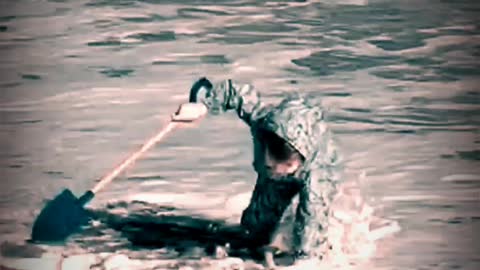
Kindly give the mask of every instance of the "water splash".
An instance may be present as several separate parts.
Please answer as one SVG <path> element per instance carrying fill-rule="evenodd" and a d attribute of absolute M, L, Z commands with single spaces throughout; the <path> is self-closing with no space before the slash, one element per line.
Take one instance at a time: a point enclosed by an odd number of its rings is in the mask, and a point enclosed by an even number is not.
<path fill-rule="evenodd" d="M 366 185 L 366 173 L 362 172 L 357 179 L 346 183 L 340 187 L 339 192 L 332 205 L 331 212 L 329 232 L 329 240 L 332 246 L 332 251 L 327 255 L 332 264 L 343 266 L 354 265 L 366 262 L 375 255 L 378 241 L 400 230 L 398 223 L 381 217 L 375 213 L 381 206 L 372 206 L 365 195 L 364 188 Z"/>
<path fill-rule="evenodd" d="M 317 269 L 345 269 L 365 264 L 375 256 L 379 240 L 383 239 L 391 235 L 400 230 L 398 223 L 381 217 L 376 212 L 381 206 L 373 207 L 367 198 L 364 190 L 367 185 L 366 180 L 366 173 L 362 172 L 357 179 L 353 179 L 343 183 L 339 186 L 339 190 L 333 202 L 330 211 L 328 239 L 332 248 L 320 262 L 314 260 L 308 261 L 298 265 L 283 267 L 278 267 L 278 269 L 293 269 L 313 267 Z M 295 214 L 295 206 L 298 201 L 294 201 L 286 211 L 272 241 L 271 246 L 277 250 L 288 253 L 292 251 L 292 227 Z"/>

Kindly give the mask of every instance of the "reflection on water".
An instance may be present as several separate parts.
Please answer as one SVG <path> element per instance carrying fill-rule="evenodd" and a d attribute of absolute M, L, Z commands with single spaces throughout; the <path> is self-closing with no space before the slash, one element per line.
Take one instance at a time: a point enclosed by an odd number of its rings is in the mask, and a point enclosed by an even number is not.
<path fill-rule="evenodd" d="M 360 184 L 364 201 L 376 211 L 368 222 L 382 224 L 381 218 L 398 222 L 401 231 L 378 241 L 367 269 L 393 268 L 398 269 L 478 268 L 480 259 L 475 250 L 479 245 L 473 233 L 479 229 L 480 173 L 478 169 L 480 97 L 478 89 L 480 34 L 477 13 L 480 6 L 472 1 L 390 1 L 386 0 L 298 1 L 270 1 L 250 0 L 228 1 L 140 1 L 21 1 L 0 3 L 0 71 L 2 75 L 0 83 L 0 163 L 2 174 L 0 230 L 3 239 L 22 240 L 28 237 L 31 224 L 43 203 L 66 187 L 79 194 L 92 187 L 98 179 L 163 125 L 180 102 L 186 101 L 191 83 L 200 76 L 210 76 L 214 81 L 228 77 L 254 84 L 266 101 L 276 101 L 287 91 L 299 90 L 319 99 L 330 108 L 329 118 L 340 142 L 345 162 L 345 181 L 355 182 L 363 171 L 367 176 Z M 253 187 L 255 176 L 251 167 L 251 143 L 246 126 L 233 113 L 220 116 L 209 116 L 197 125 L 179 129 L 118 178 L 95 198 L 90 207 L 102 210 L 107 202 L 141 200 L 179 207 L 214 217 L 236 220 Z M 114 246 L 123 240 L 115 232 L 106 230 L 102 244 Z M 73 253 L 94 251 L 98 244 L 76 246 L 74 240 L 67 250 Z M 118 247 L 131 258 L 145 253 Z M 366 251 L 368 246 L 353 245 L 344 248 Z M 357 196 L 346 196 L 352 203 Z"/>

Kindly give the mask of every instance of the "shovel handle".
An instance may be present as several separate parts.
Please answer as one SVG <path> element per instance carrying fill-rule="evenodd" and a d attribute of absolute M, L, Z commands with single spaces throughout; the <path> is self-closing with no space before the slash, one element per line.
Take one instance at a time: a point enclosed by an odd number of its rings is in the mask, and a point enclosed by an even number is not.
<path fill-rule="evenodd" d="M 101 179 L 91 191 L 95 194 L 96 193 L 109 183 L 135 161 L 145 152 L 153 146 L 162 139 L 178 125 L 178 122 L 171 121 L 168 125 L 161 130 L 155 135 L 145 142 L 143 146 L 132 154 Z"/>
<path fill-rule="evenodd" d="M 138 150 L 130 155 L 129 157 L 116 167 L 109 173 L 103 177 L 100 181 L 91 191 L 94 194 L 88 194 L 85 198 L 87 199 L 91 197 L 109 183 L 117 176 L 136 160 L 145 152 L 149 149 L 159 141 L 166 135 L 171 131 L 181 122 L 192 122 L 190 121 L 171 121 L 168 125 L 151 138 Z M 194 84 L 190 90 L 189 102 L 196 102 L 196 96 L 201 89 L 204 88 L 211 89 L 213 86 L 209 80 L 203 77 Z"/>

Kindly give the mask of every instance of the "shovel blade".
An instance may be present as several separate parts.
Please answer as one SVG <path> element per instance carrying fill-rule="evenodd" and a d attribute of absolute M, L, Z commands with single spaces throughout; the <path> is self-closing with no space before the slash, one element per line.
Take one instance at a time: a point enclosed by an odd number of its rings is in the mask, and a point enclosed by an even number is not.
<path fill-rule="evenodd" d="M 70 235 L 79 230 L 81 226 L 88 224 L 90 218 L 88 212 L 83 208 L 84 202 L 75 197 L 73 193 L 70 190 L 66 189 L 46 204 L 35 221 L 32 228 L 31 241 L 36 242 L 54 242 L 63 241 Z"/>

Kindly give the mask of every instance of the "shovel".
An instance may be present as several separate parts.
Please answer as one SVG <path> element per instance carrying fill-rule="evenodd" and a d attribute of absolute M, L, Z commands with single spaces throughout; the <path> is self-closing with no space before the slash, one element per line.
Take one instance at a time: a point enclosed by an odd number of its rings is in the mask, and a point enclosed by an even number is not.
<path fill-rule="evenodd" d="M 95 194 L 103 188 L 148 150 L 173 130 L 177 126 L 179 121 L 172 121 L 152 137 L 138 150 L 133 153 L 99 181 L 93 189 L 86 191 L 83 195 L 78 198 L 68 189 L 65 189 L 52 200 L 47 203 L 41 211 L 34 222 L 32 229 L 30 242 L 56 242 L 63 241 L 70 235 L 79 231 L 83 225 L 87 225 L 91 218 L 84 206 L 94 198 Z M 211 89 L 212 85 L 207 79 L 202 78 L 193 85 L 190 91 L 189 102 L 196 102 L 196 96 L 203 86 Z"/>

